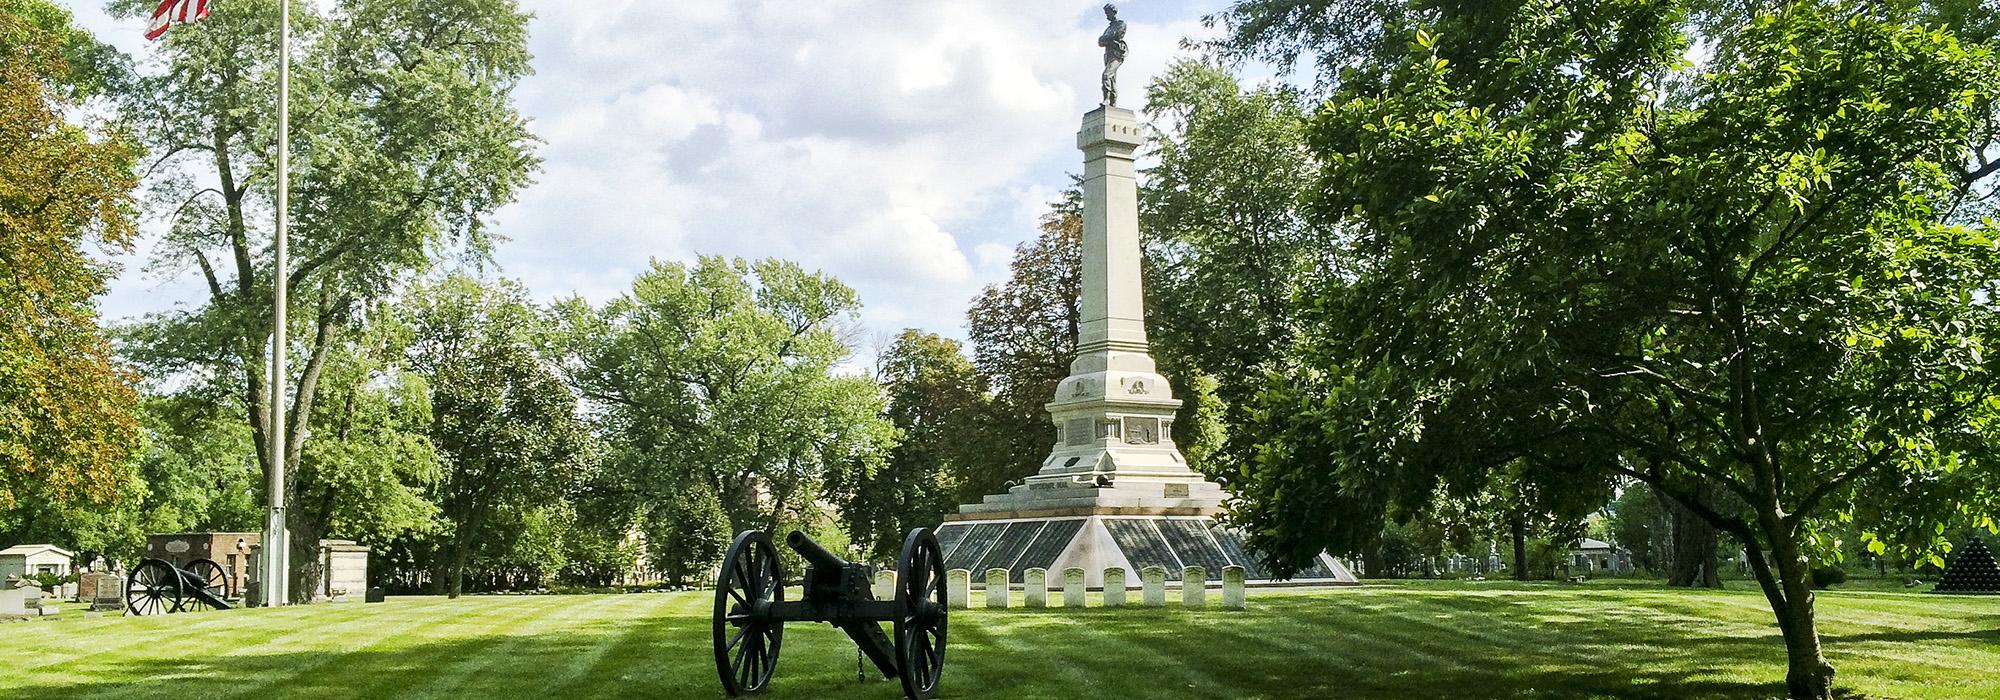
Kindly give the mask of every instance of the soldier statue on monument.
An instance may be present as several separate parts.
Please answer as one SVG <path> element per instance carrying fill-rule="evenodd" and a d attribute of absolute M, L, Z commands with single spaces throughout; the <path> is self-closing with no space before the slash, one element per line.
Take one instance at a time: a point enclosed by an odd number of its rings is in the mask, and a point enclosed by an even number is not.
<path fill-rule="evenodd" d="M 1101 80 L 1102 104 L 1108 106 L 1116 106 L 1116 74 L 1127 54 L 1128 45 L 1125 39 L 1126 23 L 1118 18 L 1115 6 L 1107 3 L 1103 8 L 1109 24 L 1098 40 L 1098 45 L 1104 48 L 1104 67 Z"/>

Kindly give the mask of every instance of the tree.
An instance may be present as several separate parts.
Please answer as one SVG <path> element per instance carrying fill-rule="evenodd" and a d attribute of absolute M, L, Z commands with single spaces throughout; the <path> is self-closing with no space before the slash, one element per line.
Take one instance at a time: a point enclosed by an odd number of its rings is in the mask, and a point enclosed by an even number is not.
<path fill-rule="evenodd" d="M 427 432 L 433 421 L 433 401 L 426 378 L 409 371 L 402 360 L 408 332 L 386 305 L 378 305 L 365 328 L 338 331 L 319 341 L 327 346 L 319 396 L 307 425 L 313 431 L 288 485 L 291 534 L 299 544 L 337 535 L 381 548 L 405 533 L 431 533 L 438 528 L 438 507 L 429 494 L 442 477 L 441 451 Z M 319 590 L 323 575 L 322 562 L 317 558 L 294 562 L 292 578 L 295 591 Z"/>
<path fill-rule="evenodd" d="M 1187 384 L 1197 374 L 1211 377 L 1231 423 L 1242 420 L 1236 411 L 1253 394 L 1270 358 L 1285 354 L 1299 308 L 1293 299 L 1306 279 L 1324 283 L 1338 270 L 1333 236 L 1313 225 L 1305 210 L 1315 165 L 1306 137 L 1308 122 L 1299 93 L 1279 85 L 1246 90 L 1218 66 L 1184 60 L 1171 66 L 1148 90 L 1148 110 L 1166 129 L 1151 141 L 1160 162 L 1149 170 L 1141 199 L 1147 256 L 1148 328 L 1160 355 L 1187 366 L 1170 375 Z"/>
<path fill-rule="evenodd" d="M 683 488 L 676 490 L 650 511 L 644 519 L 648 559 L 674 586 L 686 585 L 696 577 L 710 573 L 721 560 L 733 537 L 730 522 L 710 487 L 699 481 L 692 481 Z"/>
<path fill-rule="evenodd" d="M 851 353 L 843 334 L 860 307 L 854 291 L 836 279 L 783 260 L 745 261 L 704 255 L 695 265 L 656 262 L 635 281 L 631 292 L 596 309 L 576 299 L 557 306 L 560 352 L 567 375 L 586 400 L 599 407 L 595 422 L 608 448 L 605 489 L 621 489 L 649 508 L 670 502 L 678 493 L 699 486 L 710 490 L 734 531 L 802 525 L 816 516 L 824 485 L 845 470 L 873 470 L 894 438 L 894 428 L 883 418 L 880 392 L 871 380 L 834 371 Z"/>
<path fill-rule="evenodd" d="M 188 389 L 228 397 L 252 431 L 262 469 L 299 470 L 322 377 L 342 334 L 365 325 L 368 310 L 431 267 L 433 255 L 458 247 L 482 256 L 491 242 L 483 219 L 524 187 L 537 163 L 524 119 L 512 105 L 511 88 L 529 71 L 525 16 L 508 0 L 355 0 L 324 16 L 313 3 L 294 3 L 292 219 L 289 319 L 295 320 L 289 423 L 282 461 L 267 453 L 268 377 L 264 360 L 271 326 L 273 177 L 277 9 L 275 0 L 213 4 L 209 20 L 171 32 L 158 44 L 157 68 L 121 87 L 122 112 L 154 157 L 142 166 L 152 184 L 147 204 L 170 228 L 154 249 L 155 270 L 199 273 L 209 292 L 202 306 L 154 315 L 134 333 L 130 354 L 155 377 L 185 376 Z M 110 7 L 120 17 L 148 16 L 157 2 L 115 0 Z M 309 511 L 294 509 L 294 527 L 301 532 L 325 531 L 325 524 L 300 521 Z M 295 561 L 310 562 L 312 541 L 294 538 Z"/>
<path fill-rule="evenodd" d="M 262 509 L 255 496 L 260 493 L 249 430 L 223 407 L 185 395 L 146 396 L 142 404 L 141 417 L 147 441 L 139 468 L 146 495 L 134 505 L 141 522 L 127 542 L 105 553 L 120 557 L 138 556 L 143 550 L 143 533 L 253 530 L 261 526 Z"/>
<path fill-rule="evenodd" d="M 444 526 L 433 579 L 454 599 L 463 591 L 466 566 L 483 545 L 491 545 L 534 524 L 540 537 L 524 540 L 547 555 L 560 549 L 560 533 L 574 516 L 541 511 L 553 493 L 562 493 L 592 456 L 590 434 L 577 412 L 577 400 L 551 366 L 537 352 L 543 318 L 519 285 L 504 281 L 487 283 L 455 273 L 438 283 L 416 289 L 406 303 L 415 338 L 406 353 L 411 367 L 428 378 L 432 418 L 427 432 L 443 458 L 443 473 L 434 495 Z M 549 561 L 551 556 L 526 557 L 526 561 Z M 512 548 L 493 547 L 497 552 L 511 554 Z"/>
<path fill-rule="evenodd" d="M 94 89 L 91 66 L 71 64 L 70 57 L 96 53 L 102 47 L 71 25 L 67 13 L 40 0 L 0 0 L 0 539 L 35 533 L 86 549 L 114 546 L 101 522 L 138 493 L 133 457 L 141 447 L 135 375 L 115 362 L 92 299 L 103 292 L 114 268 L 93 261 L 83 247 L 92 242 L 113 250 L 128 249 L 136 233 L 129 209 L 136 149 L 121 137 L 68 123 L 63 115 Z"/>
<path fill-rule="evenodd" d="M 1337 96 L 1316 116 L 1314 144 L 1322 159 L 1320 215 L 1356 231 L 1357 280 L 1319 297 L 1298 387 L 1266 391 L 1252 530 L 1279 542 L 1294 538 L 1329 496 L 1347 498 L 1365 475 L 1383 475 L 1394 490 L 1487 480 L 1501 465 L 1522 464 L 1525 482 L 1566 491 L 1601 488 L 1625 478 L 1644 482 L 1743 542 L 1788 649 L 1787 691 L 1794 698 L 1831 698 L 1833 669 L 1820 652 L 1810 575 L 1816 561 L 1839 555 L 1824 529 L 1849 517 L 1868 524 L 1875 546 L 1935 550 L 1940 532 L 1993 505 L 2000 395 L 1996 395 L 1996 249 L 1987 226 L 1963 218 L 1992 169 L 1975 161 L 1990 136 L 2000 67 L 1989 50 L 1919 25 L 1920 9 L 1789 4 L 1730 29 L 1730 44 L 1702 67 L 1687 63 L 1689 3 L 1665 2 L 1492 4 L 1423 10 L 1424 27 L 1392 25 L 1382 63 L 1343 73 Z M 1309 475 L 1337 486 L 1280 501 Z M 1742 502 L 1740 512 L 1703 501 L 1703 487 Z M 1336 445 L 1330 465 L 1299 448 Z M 1337 426 L 1358 435 L 1315 438 Z"/>
<path fill-rule="evenodd" d="M 985 459 L 978 465 L 969 467 L 958 497 L 962 503 L 999 490 L 1003 482 L 1034 475 L 1053 443 L 1055 432 L 1044 406 L 1068 373 L 1081 320 L 1082 227 L 1080 190 L 1070 189 L 1042 220 L 1039 237 L 1016 247 L 1007 282 L 987 286 L 973 300 L 967 312 L 968 337 L 973 349 L 972 362 L 993 393 L 992 416 L 978 436 Z"/>
<path fill-rule="evenodd" d="M 934 527 L 959 504 L 978 497 L 959 488 L 969 470 L 980 460 L 973 436 L 990 413 L 986 386 L 956 341 L 908 328 L 899 334 L 878 360 L 878 377 L 887 395 L 886 418 L 902 435 L 878 468 L 871 473 L 856 470 L 857 482 L 833 487 L 848 494 L 841 511 L 850 535 L 876 560 L 893 560 L 899 553 L 905 534 L 914 527 Z"/>

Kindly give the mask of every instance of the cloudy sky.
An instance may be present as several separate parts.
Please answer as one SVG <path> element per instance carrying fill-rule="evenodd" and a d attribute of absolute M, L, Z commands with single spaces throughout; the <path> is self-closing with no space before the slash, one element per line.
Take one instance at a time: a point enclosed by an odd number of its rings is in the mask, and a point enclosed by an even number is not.
<path fill-rule="evenodd" d="M 1096 106 L 1102 0 L 807 0 L 724 2 L 720 0 L 523 0 L 533 19 L 531 44 L 537 72 L 516 93 L 540 138 L 546 163 L 538 184 L 494 217 L 507 241 L 496 251 L 502 274 L 522 280 L 542 300 L 577 294 L 598 302 L 623 292 L 649 259 L 688 260 L 698 254 L 790 258 L 831 273 L 859 289 L 866 308 L 862 322 L 877 333 L 911 326 L 963 338 L 965 306 L 981 286 L 1002 279 L 1014 245 L 1034 235 L 1036 220 L 1081 161 L 1072 141 L 1080 116 Z M 1131 0 L 1120 4 L 1133 54 L 1120 75 L 1125 106 L 1139 103 L 1146 83 L 1180 52 L 1181 38 L 1208 34 L 1199 21 L 1227 0 Z M 143 250 L 132 255 L 103 306 L 108 320 L 119 320 L 199 299 L 192 283 L 145 275 Z M 129 53 L 144 52 L 143 21 L 110 20 L 97 0 L 70 0 L 81 23 Z"/>

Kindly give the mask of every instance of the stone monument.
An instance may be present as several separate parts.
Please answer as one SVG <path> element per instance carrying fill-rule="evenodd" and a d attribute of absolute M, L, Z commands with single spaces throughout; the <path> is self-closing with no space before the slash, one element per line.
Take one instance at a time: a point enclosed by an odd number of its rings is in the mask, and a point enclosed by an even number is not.
<path fill-rule="evenodd" d="M 1046 406 L 1056 430 L 1056 442 L 1036 475 L 978 503 L 964 505 L 936 531 L 950 567 L 979 571 L 1003 567 L 1019 583 L 1027 570 L 1061 571 L 1072 567 L 1084 569 L 1089 587 L 1102 587 L 1106 568 L 1126 569 L 1130 578 L 1149 565 L 1176 572 L 1195 565 L 1214 579 L 1230 564 L 1245 567 L 1251 580 L 1269 580 L 1237 532 L 1216 523 L 1227 493 L 1188 466 L 1173 440 L 1174 415 L 1181 404 L 1150 356 L 1144 309 L 1135 153 L 1145 136 L 1134 111 L 1114 106 L 1116 68 L 1125 56 L 1123 24 L 1107 6 L 1112 25 L 1099 40 L 1106 50 L 1105 104 L 1084 116 L 1076 144 L 1084 154 L 1081 316 L 1071 370 Z M 1356 583 L 1354 577 L 1337 561 L 1323 553 L 1296 578 L 1323 583 Z"/>

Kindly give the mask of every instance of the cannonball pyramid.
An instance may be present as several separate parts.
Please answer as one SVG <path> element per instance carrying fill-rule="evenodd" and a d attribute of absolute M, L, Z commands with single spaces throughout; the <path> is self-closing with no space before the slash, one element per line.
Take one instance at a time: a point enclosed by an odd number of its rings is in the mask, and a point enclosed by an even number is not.
<path fill-rule="evenodd" d="M 2000 594 L 2000 563 L 1996 563 L 1994 555 L 1981 539 L 1973 537 L 1963 546 L 1932 592 L 1938 593 L 1983 594 Z"/>

